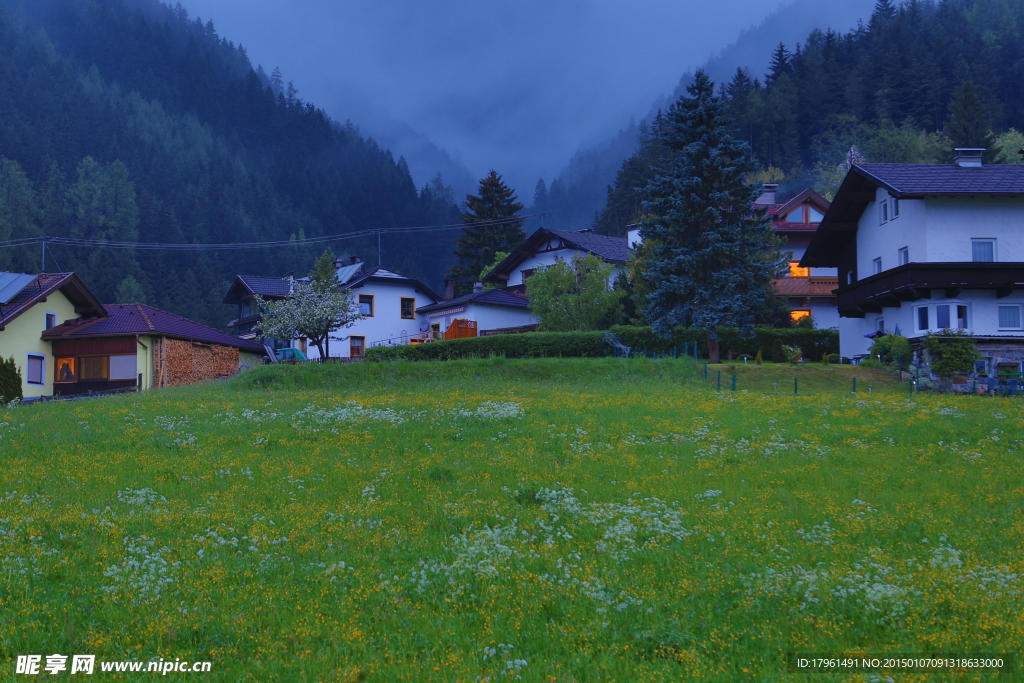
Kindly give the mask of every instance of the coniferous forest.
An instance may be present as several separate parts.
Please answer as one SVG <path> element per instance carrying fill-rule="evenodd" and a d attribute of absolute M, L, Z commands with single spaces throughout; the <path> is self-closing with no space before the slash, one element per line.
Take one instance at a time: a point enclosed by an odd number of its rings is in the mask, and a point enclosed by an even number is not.
<path fill-rule="evenodd" d="M 281 74 L 251 65 L 243 47 L 218 36 L 214 26 L 190 19 L 184 11 L 149 0 L 1 0 L 0 5 L 0 241 L 37 235 L 137 242 L 225 243 L 299 239 L 391 226 L 415 226 L 459 223 L 459 213 L 450 190 L 438 181 L 417 190 L 402 158 L 397 160 L 350 123 L 340 124 L 303 99 Z M 195 251 L 108 249 L 51 244 L 47 246 L 45 270 L 76 271 L 103 302 L 142 301 L 220 327 L 232 316 L 220 300 L 235 273 L 305 274 L 326 245 L 251 250 Z M 450 263 L 454 232 L 431 232 L 382 237 L 383 259 L 387 266 L 436 284 Z M 37 272 L 42 264 L 40 246 L 0 248 L 0 270 Z M 335 255 L 355 254 L 376 265 L 377 236 L 329 244 Z"/>
<path fill-rule="evenodd" d="M 838 186 L 851 145 L 865 162 L 945 163 L 951 161 L 953 146 L 985 146 L 990 162 L 1019 163 L 1024 140 L 1024 48 L 1019 38 L 1024 28 L 1024 0 L 944 0 L 940 2 L 878 0 L 869 19 L 847 34 L 816 30 L 804 42 L 791 46 L 780 44 L 773 51 L 767 73 L 760 77 L 740 68 L 729 81 L 717 86 L 733 125 L 735 135 L 749 144 L 753 161 L 762 169 L 753 180 L 780 182 L 780 200 L 811 186 L 829 197 Z M 650 180 L 651 159 L 655 158 L 662 119 L 658 116 L 640 128 L 638 152 L 624 162 L 593 227 L 606 234 L 623 234 L 626 225 L 638 221 L 641 204 L 640 190 Z"/>

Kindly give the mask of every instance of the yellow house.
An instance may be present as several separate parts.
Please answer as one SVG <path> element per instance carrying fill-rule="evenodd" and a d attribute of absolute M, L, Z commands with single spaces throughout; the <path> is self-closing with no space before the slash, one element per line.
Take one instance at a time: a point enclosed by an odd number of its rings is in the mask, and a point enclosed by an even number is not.
<path fill-rule="evenodd" d="M 104 307 L 73 273 L 43 273 L 36 275 L 0 272 L 0 357 L 13 357 L 22 377 L 23 396 L 27 399 L 53 395 L 54 362 L 50 343 L 42 339 L 42 332 L 84 315 L 105 315 Z"/>

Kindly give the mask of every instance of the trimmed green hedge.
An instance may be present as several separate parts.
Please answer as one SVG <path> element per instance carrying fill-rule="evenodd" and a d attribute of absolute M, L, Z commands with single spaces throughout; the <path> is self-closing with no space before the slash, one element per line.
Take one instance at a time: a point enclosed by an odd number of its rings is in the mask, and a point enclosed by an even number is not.
<path fill-rule="evenodd" d="M 375 361 L 394 360 L 444 360 L 498 356 L 510 358 L 559 357 L 600 357 L 605 354 L 601 331 L 590 332 L 510 334 L 461 339 L 410 346 L 372 347 L 366 351 L 366 359 Z M 819 361 L 825 354 L 838 353 L 838 333 L 832 330 L 756 328 L 747 336 L 735 329 L 719 328 L 721 358 L 727 360 L 731 351 L 735 358 L 745 354 L 753 358 L 760 349 L 766 361 L 786 362 L 783 345 L 797 346 L 802 350 L 804 359 Z M 616 326 L 610 329 L 638 354 L 683 354 L 685 345 L 697 341 L 701 357 L 707 357 L 706 334 L 700 330 L 677 328 L 671 337 L 663 338 L 654 334 L 650 327 L 630 326 Z"/>
<path fill-rule="evenodd" d="M 798 328 L 772 328 L 758 327 L 745 334 L 740 330 L 732 328 L 718 328 L 721 360 L 728 360 L 730 352 L 737 358 L 746 354 L 753 359 L 760 350 L 765 361 L 786 362 L 787 358 L 782 349 L 783 345 L 797 346 L 802 350 L 804 360 L 820 361 L 824 354 L 839 352 L 838 331 Z M 623 343 L 641 352 L 654 353 L 671 353 L 675 347 L 681 351 L 687 343 L 698 342 L 700 357 L 707 358 L 707 340 L 705 331 L 687 328 L 676 328 L 671 337 L 663 338 L 655 334 L 649 326 L 614 326 L 610 330 L 619 335 Z"/>
<path fill-rule="evenodd" d="M 367 360 L 445 360 L 499 356 L 511 358 L 564 357 L 601 357 L 603 353 L 602 332 L 580 332 L 558 333 L 546 333 L 504 334 L 404 346 L 374 347 L 367 349 L 365 356 Z"/>

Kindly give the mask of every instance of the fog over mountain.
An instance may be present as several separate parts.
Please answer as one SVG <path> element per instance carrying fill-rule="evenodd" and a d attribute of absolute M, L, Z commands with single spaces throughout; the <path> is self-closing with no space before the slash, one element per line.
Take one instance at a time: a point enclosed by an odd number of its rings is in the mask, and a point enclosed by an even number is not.
<path fill-rule="evenodd" d="M 647 0 L 636 2 L 597 0 L 521 0 L 484 3 L 467 0 L 450 0 L 441 3 L 310 0 L 284 4 L 276 0 L 181 0 L 188 13 L 213 21 L 220 34 L 245 46 L 252 61 L 269 72 L 279 66 L 286 82 L 293 81 L 301 97 L 323 107 L 338 120 L 350 120 L 407 159 L 418 186 L 442 169 L 448 182 L 463 185 L 496 168 L 528 201 L 538 177 L 555 175 L 578 148 L 607 138 L 631 119 L 645 116 L 652 102 L 673 89 L 682 73 L 694 69 L 782 4 L 783 0 L 721 0 L 711 3 Z M 469 175 L 454 177 L 461 162 Z"/>

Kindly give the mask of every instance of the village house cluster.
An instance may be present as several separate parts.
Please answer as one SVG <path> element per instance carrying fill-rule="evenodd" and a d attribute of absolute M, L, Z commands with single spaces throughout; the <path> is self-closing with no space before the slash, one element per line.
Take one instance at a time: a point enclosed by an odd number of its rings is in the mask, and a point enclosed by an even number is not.
<path fill-rule="evenodd" d="M 810 188 L 781 203 L 776 200 L 777 186 L 768 183 L 754 205 L 770 216 L 788 261 L 788 270 L 772 283 L 795 323 L 808 318 L 816 328 L 839 329 L 841 355 L 855 359 L 866 355 L 874 338 L 890 331 L 918 343 L 929 333 L 956 329 L 973 334 L 983 355 L 979 372 L 1001 362 L 1024 363 L 1024 165 L 983 165 L 981 149 L 958 149 L 953 164 L 864 164 L 852 166 L 832 203 Z M 288 298 L 295 284 L 290 277 L 238 274 L 222 301 L 238 308 L 225 333 L 143 304 L 101 304 L 74 273 L 0 274 L 0 357 L 13 356 L 22 374 L 26 398 L 158 387 L 228 376 L 259 363 L 281 347 L 297 347 L 314 360 L 320 353 L 304 339 L 275 340 L 259 338 L 257 296 L 270 300 Z M 332 332 L 327 349 L 331 358 L 357 360 L 372 346 L 413 344 L 471 336 L 532 331 L 538 325 L 526 295 L 525 281 L 541 268 L 591 254 L 614 267 L 608 286 L 627 264 L 640 237 L 636 229 L 622 237 L 540 228 L 509 254 L 470 293 L 456 298 L 448 286 L 442 297 L 425 283 L 382 266 L 372 267 L 355 258 L 334 262 L 337 285 L 351 290 L 362 317 L 352 326 Z"/>

